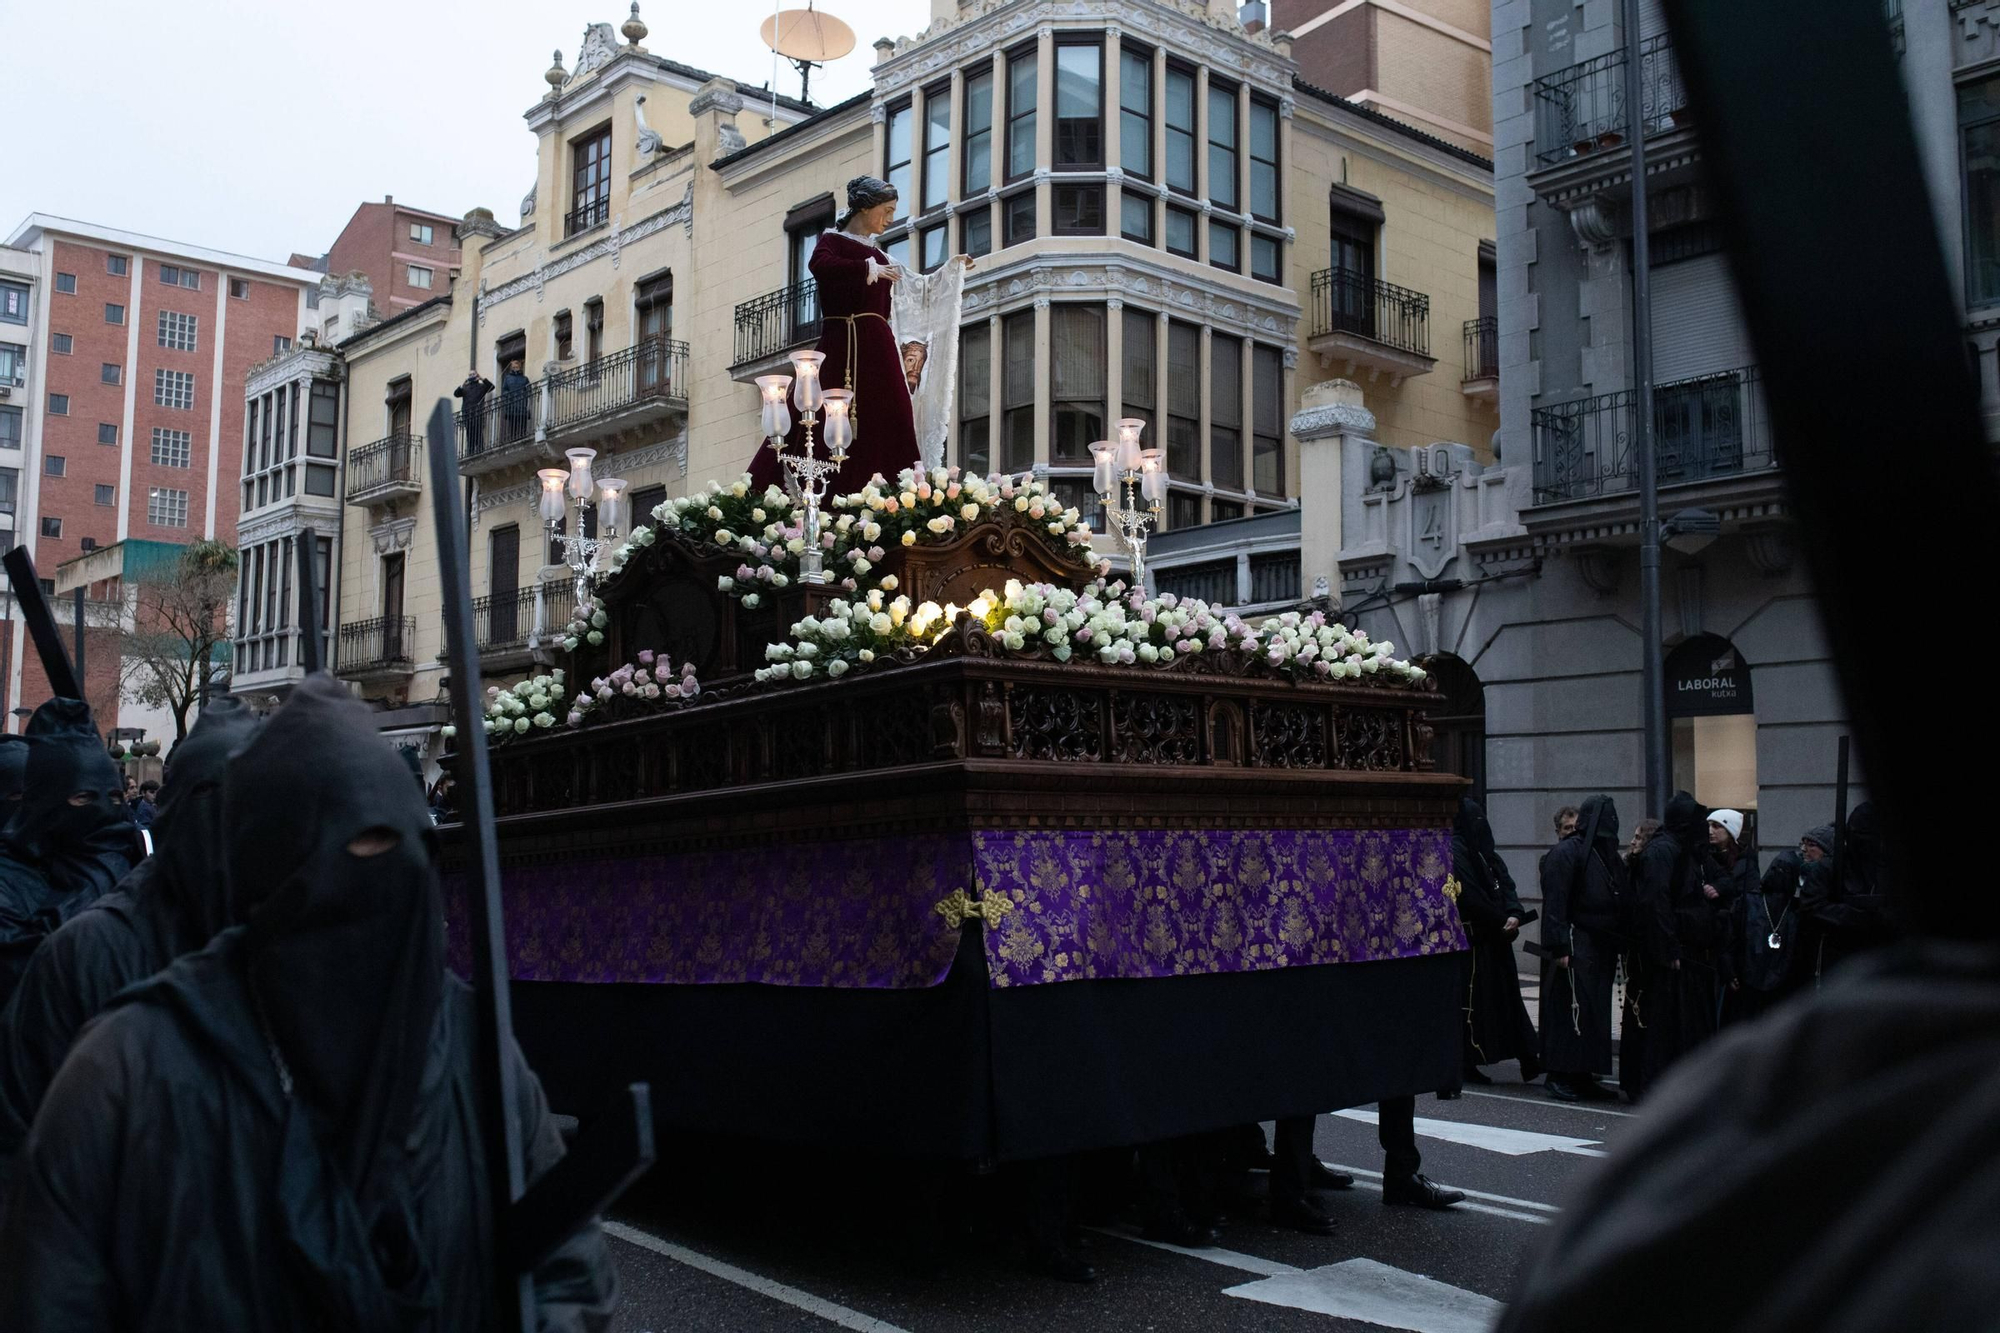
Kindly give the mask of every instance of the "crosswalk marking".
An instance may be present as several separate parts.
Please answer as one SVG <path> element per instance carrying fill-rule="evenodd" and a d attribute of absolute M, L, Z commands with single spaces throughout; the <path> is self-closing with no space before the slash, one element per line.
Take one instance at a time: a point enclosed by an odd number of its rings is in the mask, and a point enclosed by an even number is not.
<path fill-rule="evenodd" d="M 900 1327 L 674 1243 L 626 1224 L 605 1219 L 601 1224 L 604 1234 L 680 1263 L 858 1333 L 908 1333 Z"/>
<path fill-rule="evenodd" d="M 1356 1258 L 1308 1271 L 1275 1276 L 1225 1290 L 1225 1295 L 1418 1333 L 1487 1333 L 1503 1309 L 1499 1301 L 1370 1259 Z"/>
<path fill-rule="evenodd" d="M 1559 1209 L 1554 1205 L 1453 1186 L 1468 1196 L 1466 1201 L 1455 1206 L 1459 1209 L 1543 1225 L 1551 1224 Z M 1358 1187 L 1381 1192 L 1381 1173 L 1354 1166 L 1334 1163 L 1322 1163 L 1331 1169 L 1355 1176 Z"/>
<path fill-rule="evenodd" d="M 1583 1156 L 1600 1157 L 1605 1153 L 1595 1146 L 1602 1141 L 1554 1135 L 1469 1122 L 1439 1120 L 1419 1117 L 1415 1121 L 1415 1132 L 1419 1135 L 1511 1156 L 1519 1156 L 1551 1151 Z M 1333 1113 L 1339 1117 L 1375 1126 L 1378 1117 L 1375 1111 L 1350 1108 Z"/>
<path fill-rule="evenodd" d="M 1543 1106 L 1575 1112 L 1624 1118 L 1640 1118 L 1634 1111 L 1610 1109 L 1600 1102 L 1586 1103 L 1569 1103 L 1556 1100 L 1545 1095 L 1538 1097 L 1491 1092 L 1465 1088 L 1464 1095 L 1529 1104 L 1539 1108 Z"/>

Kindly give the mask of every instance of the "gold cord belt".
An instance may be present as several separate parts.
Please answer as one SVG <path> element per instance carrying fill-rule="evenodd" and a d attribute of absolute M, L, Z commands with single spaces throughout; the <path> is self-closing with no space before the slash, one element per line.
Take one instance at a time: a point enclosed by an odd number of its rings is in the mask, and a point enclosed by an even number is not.
<path fill-rule="evenodd" d="M 844 388 L 854 393 L 854 364 L 857 354 L 858 329 L 854 326 L 858 320 L 864 318 L 876 318 L 891 326 L 893 342 L 893 327 L 887 317 L 874 312 L 862 312 L 857 314 L 825 316 L 828 320 L 847 324 L 847 352 L 844 370 Z M 849 419 L 850 425 L 858 434 L 858 394 L 850 400 Z"/>

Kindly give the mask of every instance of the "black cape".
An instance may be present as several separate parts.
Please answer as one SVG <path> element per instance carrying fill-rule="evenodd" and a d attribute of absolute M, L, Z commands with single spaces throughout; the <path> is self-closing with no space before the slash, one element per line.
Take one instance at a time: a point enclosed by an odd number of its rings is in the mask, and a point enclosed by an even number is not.
<path fill-rule="evenodd" d="M 1640 853 L 1634 885 L 1634 949 L 1628 957 L 1628 1013 L 1644 1033 L 1635 1050 L 1628 1045 L 1621 1080 L 1632 1095 L 1643 1095 L 1675 1062 L 1713 1035 L 1718 1026 L 1726 917 L 1702 892 L 1707 831 L 1705 809 L 1689 794 L 1680 791 L 1668 802 L 1662 828 Z"/>
<path fill-rule="evenodd" d="M 2000 950 L 1991 945 L 1930 945 L 1895 949 L 1857 964 L 1816 995 L 1726 1034 L 1682 1069 L 1546 1232 L 1523 1268 L 1499 1333 L 1567 1333 L 1616 1328 L 1625 1333 L 1874 1333 L 1883 1329 L 1964 1330 L 1992 1328 L 2000 1295 L 2000 1155 L 1993 1152 L 1994 1126 L 2000 1123 Z"/>
<path fill-rule="evenodd" d="M 300 1329 L 325 1327 L 326 1307 L 286 1243 L 287 1230 L 312 1219 L 323 1198 L 268 1179 L 301 1119 L 289 1112 L 245 990 L 242 931 L 234 930 L 130 993 L 85 1031 L 51 1087 L 20 1161 L 0 1247 L 0 1326 L 21 1333 L 74 1333 L 148 1329 Z M 403 1155 L 410 1238 L 433 1285 L 428 1316 L 379 1325 L 385 1329 L 470 1330 L 491 1327 L 492 1200 L 476 1113 L 472 996 L 455 979 L 446 985 Z M 595 1330 L 609 1327 L 616 1283 L 601 1234 L 594 1224 L 574 1236 L 534 1273 L 544 1330 Z M 529 1177 L 538 1177 L 562 1156 L 561 1141 L 535 1076 L 514 1048 L 518 1097 L 514 1112 L 529 1152 Z"/>
<path fill-rule="evenodd" d="M 1613 1069 L 1612 1005 L 1622 904 L 1627 895 L 1626 868 L 1619 854 L 1618 816 L 1612 799 L 1601 795 L 1586 799 L 1578 819 L 1578 832 L 1559 843 L 1542 861 L 1543 922 L 1542 943 L 1547 954 L 1541 966 L 1541 1059 L 1552 1075 L 1606 1075 Z M 1569 956 L 1568 966 L 1557 966 L 1554 957 Z"/>
<path fill-rule="evenodd" d="M 1477 803 L 1466 797 L 1454 827 L 1452 846 L 1454 874 L 1461 886 L 1457 906 L 1471 944 L 1466 963 L 1464 1061 L 1469 1067 L 1525 1057 L 1532 1063 L 1539 1055 L 1536 1033 L 1521 995 L 1512 935 L 1503 930 L 1508 917 L 1518 921 L 1526 915 L 1513 880 L 1500 856 L 1484 811 Z"/>

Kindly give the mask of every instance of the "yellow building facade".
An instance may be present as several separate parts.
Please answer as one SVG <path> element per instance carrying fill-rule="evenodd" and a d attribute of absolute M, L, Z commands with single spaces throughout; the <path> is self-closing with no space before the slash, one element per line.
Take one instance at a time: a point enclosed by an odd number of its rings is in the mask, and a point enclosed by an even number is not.
<path fill-rule="evenodd" d="M 485 670 L 497 682 L 528 672 L 570 610 L 569 571 L 556 563 L 536 511 L 536 471 L 592 447 L 597 477 L 624 477 L 641 521 L 657 500 L 742 471 L 759 443 L 754 379 L 818 337 L 806 258 L 855 174 L 881 175 L 899 186 L 904 214 L 882 240 L 894 257 L 920 268 L 969 252 L 950 461 L 985 470 L 1034 470 L 1088 508 L 1089 446 L 1121 415 L 1146 418 L 1148 440 L 1168 449 L 1172 486 L 1153 570 L 1159 584 L 1246 608 L 1299 602 L 1300 530 L 1339 546 L 1338 470 L 1303 469 L 1288 423 L 1310 387 L 1332 377 L 1355 383 L 1386 446 L 1464 443 L 1483 453 L 1494 427 L 1489 382 L 1472 351 L 1493 221 L 1490 165 L 1468 152 L 1298 83 L 1285 35 L 1244 30 L 1230 5 L 1150 0 L 933 0 L 932 25 L 916 37 L 877 44 L 871 91 L 826 110 L 738 88 L 648 53 L 634 24 L 621 45 L 604 24 L 574 69 L 549 70 L 549 91 L 526 115 L 538 142 L 536 183 L 516 229 L 475 211 L 461 229 L 464 269 L 452 292 L 340 343 L 346 470 L 335 590 L 337 670 L 387 709 L 440 698 L 444 647 L 429 490 L 452 487 L 455 513 L 468 517 Z M 1255 589 L 1178 580 L 1177 561 L 1257 548 Z M 431 476 L 419 444 L 441 400 L 451 408 L 455 475 Z M 473 367 L 496 386 L 477 413 L 452 396 Z"/>

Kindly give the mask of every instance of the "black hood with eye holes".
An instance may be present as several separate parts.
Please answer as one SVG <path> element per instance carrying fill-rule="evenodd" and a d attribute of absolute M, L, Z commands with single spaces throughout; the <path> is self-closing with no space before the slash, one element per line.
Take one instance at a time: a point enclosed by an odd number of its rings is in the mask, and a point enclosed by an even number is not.
<path fill-rule="evenodd" d="M 443 917 L 428 812 L 401 759 L 376 730 L 373 714 L 322 672 L 306 679 L 230 764 L 223 793 L 232 904 L 245 923 L 243 945 L 249 995 L 294 1081 L 294 1113 L 305 1113 L 312 1133 L 288 1135 L 284 1176 L 288 1216 L 309 1216 L 331 1189 L 349 1193 L 364 1237 L 394 1236 L 408 1205 L 403 1144 L 416 1115 L 419 1084 L 443 993 Z M 352 1271 L 354 1236 L 307 1230 L 293 1237 L 314 1269 L 329 1274 Z M 380 1272 L 396 1299 L 420 1300 L 432 1277 L 390 1264 Z M 366 833 L 388 849 L 362 857 L 349 849 Z"/>
<path fill-rule="evenodd" d="M 156 859 L 165 873 L 155 879 L 155 889 L 166 897 L 173 911 L 176 938 L 188 949 L 197 948 L 229 924 L 225 849 L 229 840 L 224 828 L 222 787 L 231 755 L 251 742 L 260 724 L 254 713 L 233 699 L 219 699 L 206 706 L 188 735 L 176 744 L 168 758 L 152 831 Z"/>

